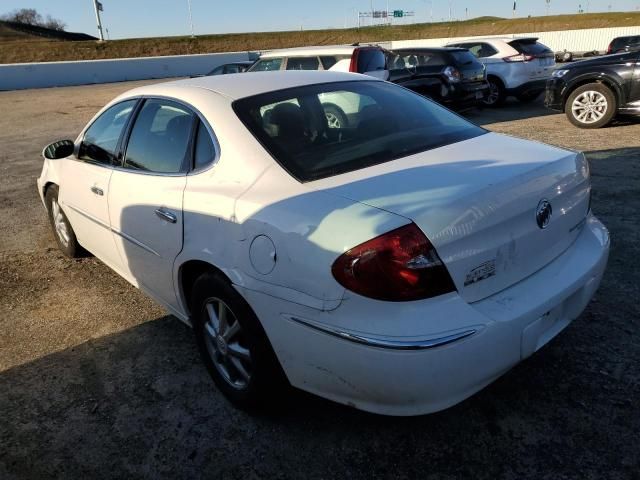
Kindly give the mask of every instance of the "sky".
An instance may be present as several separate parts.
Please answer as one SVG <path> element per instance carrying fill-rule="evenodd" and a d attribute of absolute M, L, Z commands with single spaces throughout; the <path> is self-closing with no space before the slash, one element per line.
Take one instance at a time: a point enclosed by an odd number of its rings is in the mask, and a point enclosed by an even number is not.
<path fill-rule="evenodd" d="M 301 1 L 272 0 L 268 2 L 256 0 L 217 1 L 213 0 L 191 0 L 195 35 L 221 33 L 354 27 L 357 21 L 357 12 L 371 10 L 371 0 L 320 0 L 315 2 Z M 190 0 L 101 0 L 104 7 L 102 19 L 110 39 L 158 36 L 190 35 L 190 27 L 188 5 Z M 431 11 L 435 22 L 449 19 L 450 3 L 454 20 L 487 15 L 505 17 L 512 17 L 513 0 L 373 0 L 373 8 L 383 10 L 388 6 L 389 10 L 401 9 L 415 12 L 415 16 L 404 19 L 400 23 L 431 21 Z M 97 37 L 96 24 L 92 0 L 0 0 L 0 15 L 19 8 L 34 8 L 44 15 L 48 14 L 65 22 L 69 31 L 88 33 Z M 576 13 L 580 5 L 590 12 L 607 12 L 610 5 L 612 11 L 640 11 L 640 0 L 550 0 L 550 10 L 551 14 Z M 546 14 L 546 0 L 517 0 L 516 17 L 537 16 Z"/>

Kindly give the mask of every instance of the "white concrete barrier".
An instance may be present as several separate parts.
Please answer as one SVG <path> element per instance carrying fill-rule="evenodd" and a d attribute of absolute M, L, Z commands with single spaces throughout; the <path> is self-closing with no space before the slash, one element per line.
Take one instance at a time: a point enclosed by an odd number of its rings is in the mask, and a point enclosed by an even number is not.
<path fill-rule="evenodd" d="M 237 61 L 245 61 L 255 56 L 249 52 L 236 52 L 232 53 L 205 54 L 118 59 L 15 64 L 0 64 L 0 90 L 8 90 L 102 83 L 160 78 L 187 76 L 206 73 L 221 64 Z"/>
<path fill-rule="evenodd" d="M 250 52 L 236 52 L 232 53 L 186 55 L 138 58 L 19 64 L 0 64 L 0 90 L 7 90 L 101 83 L 136 80 L 186 76 L 204 74 L 219 65 L 235 61 L 255 59 L 257 54 Z M 619 36 L 640 35 L 640 26 L 625 27 L 493 35 L 483 37 L 514 37 L 534 36 L 554 51 L 568 50 L 574 52 L 582 52 L 595 50 L 604 51 L 612 39 Z M 387 48 L 406 48 L 426 46 L 442 46 L 451 42 L 472 39 L 481 37 L 455 37 L 384 42 L 378 42 Z"/>
<path fill-rule="evenodd" d="M 392 48 L 409 48 L 443 46 L 448 43 L 467 40 L 475 38 L 497 38 L 538 37 L 540 42 L 544 44 L 554 51 L 560 51 L 567 50 L 572 52 L 605 51 L 613 38 L 623 36 L 640 35 L 640 26 L 626 27 L 602 28 L 591 29 L 525 33 L 463 37 L 439 38 L 388 42 Z"/>

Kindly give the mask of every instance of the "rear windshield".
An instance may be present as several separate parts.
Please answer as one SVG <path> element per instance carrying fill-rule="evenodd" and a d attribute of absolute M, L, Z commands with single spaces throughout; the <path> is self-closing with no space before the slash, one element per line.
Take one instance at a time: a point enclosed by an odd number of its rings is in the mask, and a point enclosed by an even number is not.
<path fill-rule="evenodd" d="M 457 64 L 463 66 L 475 64 L 479 63 L 476 57 L 469 51 L 465 50 L 466 51 L 454 51 L 450 52 L 454 58 Z"/>
<path fill-rule="evenodd" d="M 629 45 L 634 45 L 640 43 L 640 36 L 631 36 L 627 37 L 621 37 L 614 39 L 612 43 L 614 47 L 623 47 Z"/>
<path fill-rule="evenodd" d="M 237 115 L 249 130 L 280 165 L 299 181 L 306 182 L 356 170 L 482 135 L 485 131 L 424 97 L 389 83 L 374 81 L 350 81 L 311 85 L 267 93 L 235 101 L 233 107 Z"/>
<path fill-rule="evenodd" d="M 552 53 L 550 49 L 544 45 L 534 40 L 515 40 L 508 43 L 521 54 L 532 55 L 536 56 L 539 55 L 544 55 Z"/>

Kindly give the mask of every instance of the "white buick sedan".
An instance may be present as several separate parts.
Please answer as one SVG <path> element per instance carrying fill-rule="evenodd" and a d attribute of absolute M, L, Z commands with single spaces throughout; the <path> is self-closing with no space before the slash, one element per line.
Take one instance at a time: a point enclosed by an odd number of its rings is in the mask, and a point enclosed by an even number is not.
<path fill-rule="evenodd" d="M 547 343 L 583 311 L 600 283 L 609 253 L 609 232 L 591 212 L 589 166 L 583 154 L 488 132 L 409 90 L 370 77 L 338 72 L 267 72 L 192 79 L 133 89 L 112 101 L 91 120 L 75 141 L 61 141 L 45 147 L 43 171 L 37 183 L 60 249 L 71 258 L 86 249 L 194 328 L 197 345 L 216 385 L 237 406 L 254 407 L 277 401 L 290 385 L 363 410 L 392 415 L 416 415 L 441 410 L 467 398 Z M 327 122 L 322 99 L 328 96 L 356 106 L 339 129 Z"/>

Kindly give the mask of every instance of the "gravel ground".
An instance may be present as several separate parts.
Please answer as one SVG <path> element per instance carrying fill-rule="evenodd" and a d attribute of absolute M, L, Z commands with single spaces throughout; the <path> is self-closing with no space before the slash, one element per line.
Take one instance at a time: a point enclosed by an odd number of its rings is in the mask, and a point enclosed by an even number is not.
<path fill-rule="evenodd" d="M 591 162 L 594 188 L 593 209 L 612 232 L 610 264 L 600 289 L 588 309 L 553 342 L 472 398 L 442 413 L 414 418 L 389 418 L 366 414 L 298 392 L 282 414 L 271 417 L 252 417 L 231 407 L 216 391 L 200 363 L 190 330 L 92 257 L 71 261 L 58 254 L 34 184 L 41 167 L 40 150 L 48 141 L 73 137 L 103 103 L 140 82 L 115 84 L 0 93 L 0 216 L 4 222 L 0 239 L 0 479 L 29 478 L 373 478 L 640 479 L 640 307 L 640 121 L 628 120 L 598 131 L 575 130 L 562 115 L 549 114 L 541 105 L 508 104 L 505 108 L 467 114 L 473 121 L 500 132 L 586 151 Z"/>

